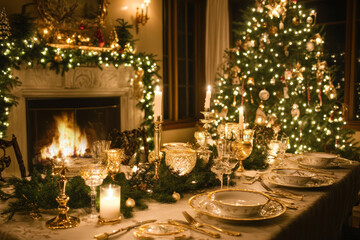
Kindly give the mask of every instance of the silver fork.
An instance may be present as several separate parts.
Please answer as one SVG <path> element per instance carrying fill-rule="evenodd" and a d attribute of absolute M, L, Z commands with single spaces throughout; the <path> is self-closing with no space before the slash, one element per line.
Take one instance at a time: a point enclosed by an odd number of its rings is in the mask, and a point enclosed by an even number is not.
<path fill-rule="evenodd" d="M 221 228 L 205 223 L 201 223 L 196 220 L 189 214 L 185 211 L 181 212 L 189 223 L 197 228 L 204 226 L 206 226 L 223 233 L 232 236 L 241 236 L 241 234 L 240 232 L 236 232 L 225 230 Z"/>

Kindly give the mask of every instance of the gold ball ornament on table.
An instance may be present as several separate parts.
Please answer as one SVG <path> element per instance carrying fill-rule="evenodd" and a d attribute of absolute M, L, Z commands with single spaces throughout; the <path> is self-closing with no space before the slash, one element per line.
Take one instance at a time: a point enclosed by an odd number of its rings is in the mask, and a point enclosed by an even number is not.
<path fill-rule="evenodd" d="M 136 202 L 135 201 L 135 200 L 129 197 L 126 201 L 125 205 L 128 207 L 133 207 L 131 208 L 135 207 Z"/>
<path fill-rule="evenodd" d="M 176 200 L 177 201 L 179 201 L 181 199 L 181 195 L 178 193 L 174 191 L 172 195 L 172 198 Z"/>

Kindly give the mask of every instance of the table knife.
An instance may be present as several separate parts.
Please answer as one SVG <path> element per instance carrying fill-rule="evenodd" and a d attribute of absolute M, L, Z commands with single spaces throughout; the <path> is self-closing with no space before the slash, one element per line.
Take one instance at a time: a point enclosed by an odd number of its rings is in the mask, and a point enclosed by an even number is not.
<path fill-rule="evenodd" d="M 120 232 L 126 232 L 132 229 L 145 224 L 154 222 L 157 220 L 151 219 L 153 220 L 148 220 L 139 222 L 135 224 L 122 228 L 112 231 L 114 232 L 108 233 L 102 233 L 94 236 L 94 239 L 101 240 L 106 240 L 111 236 Z"/>
<path fill-rule="evenodd" d="M 303 200 L 304 195 L 300 195 L 289 192 L 282 190 L 274 190 L 269 187 L 265 184 L 261 178 L 260 179 L 260 184 L 268 191 L 283 197 L 288 198 L 295 200 Z"/>
<path fill-rule="evenodd" d="M 213 232 L 206 229 L 204 229 L 198 228 L 192 225 L 181 223 L 177 221 L 173 220 L 168 220 L 168 223 L 179 226 L 185 228 L 193 230 L 207 235 L 216 238 L 220 238 L 220 234 L 218 233 Z"/>

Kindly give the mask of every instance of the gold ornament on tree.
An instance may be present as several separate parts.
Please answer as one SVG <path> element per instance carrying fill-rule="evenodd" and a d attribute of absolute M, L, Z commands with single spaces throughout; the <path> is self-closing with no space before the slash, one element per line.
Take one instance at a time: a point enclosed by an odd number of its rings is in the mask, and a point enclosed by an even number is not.
<path fill-rule="evenodd" d="M 270 27 L 268 32 L 270 33 L 268 34 L 274 35 L 278 32 L 278 28 L 276 26 L 272 26 Z"/>
<path fill-rule="evenodd" d="M 299 17 L 295 17 L 292 19 L 292 23 L 296 26 L 298 26 L 300 24 L 300 20 Z"/>
<path fill-rule="evenodd" d="M 255 124 L 262 126 L 265 126 L 267 118 L 267 117 L 264 111 L 262 110 L 264 110 L 264 106 L 262 100 L 257 110 L 256 109 L 256 113 Z"/>
<path fill-rule="evenodd" d="M 326 85 L 324 86 L 325 94 L 328 98 L 332 100 L 337 98 L 337 94 L 336 89 L 331 80 L 329 80 L 329 85 Z"/>
<path fill-rule="evenodd" d="M 291 114 L 293 118 L 298 118 L 300 116 L 300 112 L 299 105 L 295 103 L 294 103 L 291 110 Z"/>

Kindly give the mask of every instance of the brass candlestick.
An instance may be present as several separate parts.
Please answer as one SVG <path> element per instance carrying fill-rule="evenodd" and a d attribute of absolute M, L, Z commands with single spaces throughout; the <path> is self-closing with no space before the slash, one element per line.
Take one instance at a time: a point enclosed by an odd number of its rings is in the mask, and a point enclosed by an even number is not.
<path fill-rule="evenodd" d="M 58 216 L 46 222 L 46 226 L 50 229 L 65 229 L 75 227 L 79 225 L 80 221 L 80 219 L 76 217 L 70 216 L 69 217 L 67 213 L 69 209 L 70 208 L 66 205 L 70 198 L 65 193 L 66 186 L 67 182 L 67 180 L 65 176 L 65 172 L 66 168 L 65 169 L 64 159 L 61 159 L 59 162 L 58 159 L 54 159 L 56 160 L 52 161 L 53 167 L 53 175 L 58 175 L 61 177 L 58 181 L 60 190 L 60 194 L 56 199 L 59 205 L 58 208 Z"/>
<path fill-rule="evenodd" d="M 155 168 L 155 173 L 154 178 L 155 180 L 159 179 L 159 171 L 161 158 L 160 151 L 161 140 L 162 122 L 160 116 L 157 116 L 157 117 L 154 122 L 154 144 L 155 162 L 154 160 Z"/>

